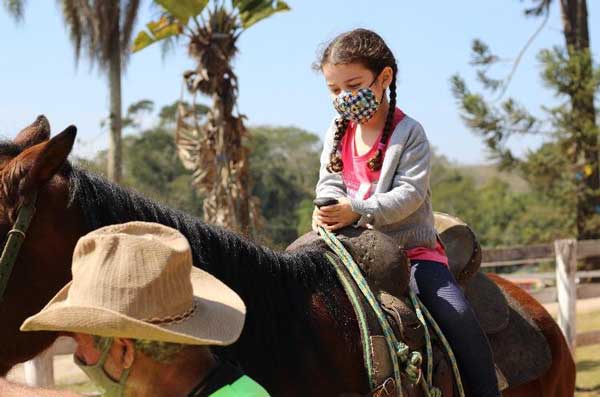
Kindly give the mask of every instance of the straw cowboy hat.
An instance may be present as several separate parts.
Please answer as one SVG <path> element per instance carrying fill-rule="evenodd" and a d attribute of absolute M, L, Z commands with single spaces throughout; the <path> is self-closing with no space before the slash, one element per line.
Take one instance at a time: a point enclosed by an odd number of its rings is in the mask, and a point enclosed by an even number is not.
<path fill-rule="evenodd" d="M 106 336 L 200 345 L 227 345 L 236 341 L 242 330 L 245 317 L 245 305 L 237 294 L 220 281 L 206 272 L 193 267 L 190 247 L 185 237 L 176 230 L 159 224 L 142 222 L 131 222 L 124 224 L 108 226 L 94 231 L 81 238 L 76 245 L 73 256 L 72 270 L 73 278 L 40 312 L 25 320 L 21 327 L 21 331 L 64 331 Z"/>

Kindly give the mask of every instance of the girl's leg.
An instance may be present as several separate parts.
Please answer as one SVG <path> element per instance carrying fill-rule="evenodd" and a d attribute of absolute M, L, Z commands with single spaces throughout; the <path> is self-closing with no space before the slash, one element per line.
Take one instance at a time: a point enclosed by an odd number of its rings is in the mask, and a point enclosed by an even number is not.
<path fill-rule="evenodd" d="M 423 303 L 431 313 L 449 341 L 459 364 L 461 374 L 470 391 L 472 396 L 483 397 L 500 397 L 492 354 L 488 341 L 469 303 L 447 267 L 437 262 L 416 260 L 411 264 L 411 286 Z"/>

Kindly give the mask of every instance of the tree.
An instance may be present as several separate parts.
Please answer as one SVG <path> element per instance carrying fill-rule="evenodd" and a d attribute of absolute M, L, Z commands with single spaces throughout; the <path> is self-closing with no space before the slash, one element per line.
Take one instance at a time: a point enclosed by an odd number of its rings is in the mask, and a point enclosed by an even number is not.
<path fill-rule="evenodd" d="M 590 47 L 586 0 L 560 0 L 565 46 L 541 51 L 538 57 L 543 66 L 542 78 L 547 87 L 554 91 L 555 97 L 567 99 L 561 105 L 544 109 L 547 116 L 544 120 L 534 116 L 510 97 L 497 105 L 497 101 L 504 95 L 522 55 L 536 35 L 530 39 L 517 58 L 510 74 L 504 79 L 491 78 L 487 73 L 490 67 L 500 62 L 500 57 L 492 53 L 488 46 L 479 40 L 473 41 L 473 63 L 478 69 L 479 80 L 488 93 L 498 94 L 493 101 L 481 94 L 471 92 L 458 74 L 452 78 L 453 93 L 458 100 L 462 116 L 467 125 L 481 136 L 493 155 L 503 167 L 520 169 L 528 182 L 550 202 L 560 205 L 562 211 L 568 212 L 573 221 L 573 232 L 580 239 L 600 238 L 600 179 L 597 112 L 593 99 L 600 86 L 600 70 L 594 65 Z M 549 142 L 523 159 L 515 157 L 507 146 L 508 138 L 520 134 L 545 134 Z M 524 11 L 527 16 L 542 17 L 543 21 L 536 34 L 542 29 L 548 19 L 552 0 L 531 0 L 532 6 Z"/>
<path fill-rule="evenodd" d="M 2 0 L 2 2 L 4 6 L 10 15 L 14 17 L 17 21 L 23 18 L 23 14 L 25 2 L 24 0 Z"/>
<path fill-rule="evenodd" d="M 277 246 L 285 247 L 300 235 L 310 230 L 316 182 L 318 178 L 321 143 L 318 136 L 298 128 L 290 127 L 256 127 L 250 129 L 251 136 L 247 144 L 250 155 L 250 174 L 254 182 L 252 194 L 259 198 L 261 212 L 266 221 L 262 233 L 264 239 Z"/>
<path fill-rule="evenodd" d="M 243 121 L 244 117 L 235 111 L 238 92 L 237 78 L 232 67 L 232 61 L 237 52 L 237 41 L 243 31 L 261 20 L 281 11 L 288 10 L 287 4 L 279 0 L 231 0 L 231 6 L 226 6 L 225 1 L 215 0 L 209 8 L 207 0 L 154 0 L 164 11 L 159 21 L 147 23 L 147 30 L 140 32 L 134 42 L 134 52 L 156 42 L 174 37 L 185 38 L 190 56 L 197 62 L 196 69 L 184 73 L 184 79 L 188 90 L 192 95 L 203 94 L 209 97 L 212 103 L 205 122 L 201 125 L 193 115 L 181 108 L 178 114 L 176 139 L 183 165 L 194 171 L 194 185 L 204 199 L 204 216 L 207 221 L 251 235 L 253 226 L 260 217 L 257 202 L 251 198 L 251 181 L 248 171 L 247 150 L 244 145 L 246 130 Z"/>
<path fill-rule="evenodd" d="M 92 64 L 97 64 L 101 70 L 108 75 L 110 98 L 109 124 L 110 128 L 107 171 L 108 178 L 119 183 L 122 173 L 122 117 L 121 80 L 123 70 L 130 53 L 130 46 L 133 28 L 136 20 L 140 4 L 140 0 L 121 1 L 117 0 L 57 0 L 62 8 L 62 12 L 75 52 L 77 62 L 84 51 L 87 58 Z"/>
<path fill-rule="evenodd" d="M 159 117 L 150 129 L 143 129 L 138 121 L 144 114 L 152 114 L 154 109 L 153 101 L 141 100 L 130 105 L 126 114 L 123 125 L 132 132 L 123 139 L 123 173 L 122 184 L 158 201 L 191 213 L 198 213 L 202 206 L 201 199 L 195 194 L 191 185 L 192 173 L 184 168 L 178 157 L 174 137 L 174 129 L 167 126 L 168 120 L 162 117 L 172 105 L 166 106 L 159 110 Z M 85 168 L 101 174 L 106 174 L 107 150 L 102 150 L 93 159 L 77 159 L 77 163 Z M 203 117 L 200 112 L 197 117 Z"/>

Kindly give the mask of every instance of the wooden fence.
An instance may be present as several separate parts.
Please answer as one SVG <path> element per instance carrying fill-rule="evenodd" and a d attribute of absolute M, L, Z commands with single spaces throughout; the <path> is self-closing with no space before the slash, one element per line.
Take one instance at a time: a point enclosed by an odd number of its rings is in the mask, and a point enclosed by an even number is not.
<path fill-rule="evenodd" d="M 498 249 L 483 249 L 483 269 L 492 267 L 534 264 L 556 261 L 556 270 L 554 275 L 546 273 L 540 276 L 545 277 L 554 277 L 556 281 L 556 294 L 559 306 L 558 315 L 558 322 L 572 350 L 576 346 L 584 346 L 600 343 L 600 330 L 576 334 L 576 301 L 578 296 L 583 297 L 600 296 L 600 287 L 595 290 L 585 289 L 583 285 L 578 286 L 582 292 L 578 291 L 576 277 L 600 277 L 600 271 L 586 272 L 576 272 L 576 261 L 594 257 L 600 257 L 600 240 L 577 241 L 573 239 L 556 241 L 552 244 L 533 245 Z M 74 345 L 72 341 L 60 338 L 58 343 L 34 359 L 25 364 L 25 374 L 27 383 L 34 386 L 49 386 L 54 384 L 53 365 L 53 356 L 59 354 L 69 354 L 74 352 Z"/>
<path fill-rule="evenodd" d="M 576 272 L 577 261 L 596 257 L 600 257 L 600 240 L 589 240 L 577 241 L 573 239 L 556 240 L 553 244 L 546 244 L 514 247 L 499 249 L 483 249 L 483 268 L 503 266 L 524 265 L 555 261 L 556 265 L 555 275 L 556 283 L 556 292 L 558 303 L 558 323 L 565 336 L 573 352 L 576 346 L 585 346 L 600 343 L 600 330 L 581 333 L 576 333 L 576 304 L 577 298 L 586 298 L 600 296 L 600 288 L 595 285 L 591 288 L 583 289 L 584 285 L 578 285 L 575 279 L 589 277 L 600 277 L 600 271 Z"/>

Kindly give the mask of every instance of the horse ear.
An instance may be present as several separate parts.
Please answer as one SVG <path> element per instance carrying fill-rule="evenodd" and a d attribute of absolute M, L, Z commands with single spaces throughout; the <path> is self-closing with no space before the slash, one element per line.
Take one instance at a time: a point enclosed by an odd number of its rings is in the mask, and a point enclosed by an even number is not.
<path fill-rule="evenodd" d="M 39 115 L 34 122 L 19 132 L 15 138 L 14 141 L 15 144 L 25 147 L 30 147 L 40 143 L 48 140 L 50 136 L 50 131 L 51 131 L 49 122 L 44 115 Z"/>
<path fill-rule="evenodd" d="M 39 188 L 53 177 L 65 163 L 74 143 L 77 130 L 75 126 L 69 126 L 62 132 L 48 141 L 40 143 L 28 149 L 13 160 L 19 162 L 22 176 L 24 174 L 20 182 L 19 190 L 21 194 L 25 194 Z"/>

